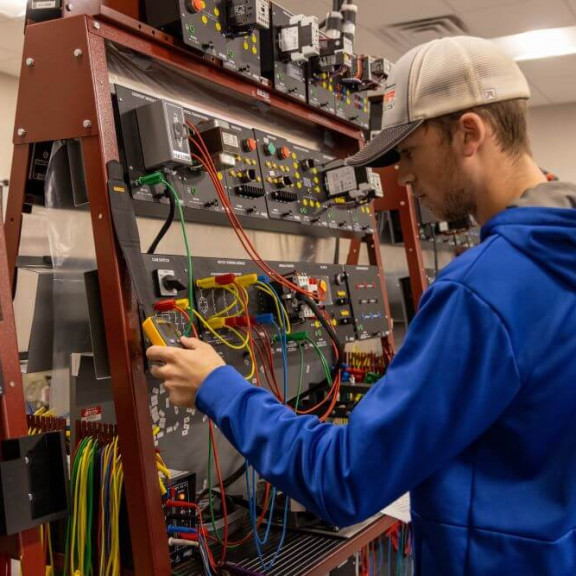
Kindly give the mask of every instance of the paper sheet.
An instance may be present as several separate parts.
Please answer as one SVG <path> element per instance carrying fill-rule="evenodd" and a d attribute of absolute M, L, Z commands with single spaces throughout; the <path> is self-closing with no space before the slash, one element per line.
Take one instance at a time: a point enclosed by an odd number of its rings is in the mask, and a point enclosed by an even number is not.
<path fill-rule="evenodd" d="M 389 516 L 399 520 L 404 523 L 411 523 L 410 502 L 410 497 L 409 492 L 392 504 L 383 510 L 383 513 Z"/>

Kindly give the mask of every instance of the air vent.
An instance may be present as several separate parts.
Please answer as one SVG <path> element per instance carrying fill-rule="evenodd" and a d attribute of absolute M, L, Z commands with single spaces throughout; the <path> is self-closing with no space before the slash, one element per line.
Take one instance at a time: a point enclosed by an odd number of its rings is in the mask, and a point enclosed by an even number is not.
<path fill-rule="evenodd" d="M 380 29 L 379 33 L 383 35 L 383 40 L 395 48 L 402 54 L 416 46 L 435 39 L 452 36 L 467 35 L 469 34 L 468 28 L 460 18 L 454 15 L 441 16 L 411 21 L 385 26 Z"/>

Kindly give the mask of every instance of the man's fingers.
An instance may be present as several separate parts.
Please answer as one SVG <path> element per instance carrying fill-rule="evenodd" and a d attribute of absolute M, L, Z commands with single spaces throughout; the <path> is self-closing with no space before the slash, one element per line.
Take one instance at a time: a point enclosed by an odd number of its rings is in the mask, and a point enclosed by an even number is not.
<path fill-rule="evenodd" d="M 199 348 L 202 343 L 199 339 L 195 338 L 182 337 L 181 342 L 185 348 L 193 350 Z"/>
<path fill-rule="evenodd" d="M 148 349 L 146 353 L 148 360 L 155 362 L 162 362 L 166 363 L 174 358 L 174 350 L 169 347 L 157 346 L 153 346 Z"/>
<path fill-rule="evenodd" d="M 151 367 L 150 365 L 150 372 L 153 377 L 159 380 L 164 380 L 166 379 L 168 375 L 166 373 L 166 368 L 167 367 L 163 366 L 152 365 Z"/>

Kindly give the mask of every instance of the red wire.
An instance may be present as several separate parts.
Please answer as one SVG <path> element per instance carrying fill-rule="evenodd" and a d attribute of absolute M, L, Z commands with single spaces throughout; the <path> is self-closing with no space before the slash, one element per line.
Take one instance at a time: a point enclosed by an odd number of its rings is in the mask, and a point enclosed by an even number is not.
<path fill-rule="evenodd" d="M 214 430 L 212 421 L 209 419 L 209 430 L 210 440 L 214 456 L 215 467 L 221 496 L 222 512 L 224 523 L 222 550 L 220 564 L 225 563 L 228 544 L 228 533 L 229 529 L 227 508 L 226 501 L 226 497 L 223 480 L 220 468 L 218 449 L 217 448 L 214 436 Z"/>
<path fill-rule="evenodd" d="M 264 261 L 255 248 L 237 217 L 235 213 L 232 205 L 219 179 L 218 174 L 211 157 L 201 136 L 197 129 L 191 122 L 187 122 L 188 127 L 193 131 L 196 136 L 197 140 L 191 137 L 190 140 L 199 150 L 200 156 L 192 154 L 193 158 L 205 167 L 215 187 L 219 197 L 225 209 L 225 212 L 242 245 L 251 258 L 261 269 L 266 274 L 281 284 L 296 292 L 303 293 L 312 298 L 318 299 L 318 296 L 307 291 L 287 280 L 281 275 L 275 271 Z"/>

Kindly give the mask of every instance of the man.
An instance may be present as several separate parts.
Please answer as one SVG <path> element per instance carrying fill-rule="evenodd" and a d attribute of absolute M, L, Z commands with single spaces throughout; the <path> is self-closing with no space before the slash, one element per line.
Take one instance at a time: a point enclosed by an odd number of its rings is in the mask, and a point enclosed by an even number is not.
<path fill-rule="evenodd" d="M 182 340 L 190 350 L 150 348 L 148 358 L 167 364 L 152 369 L 178 404 L 193 405 L 209 416 L 247 459 L 270 481 L 335 526 L 351 524 L 369 517 L 405 492 L 411 490 L 416 573 L 437 576 L 470 575 L 576 575 L 576 237 L 576 186 L 547 181 L 531 156 L 526 127 L 528 85 L 519 68 L 488 40 L 462 37 L 434 41 L 410 51 L 398 61 L 387 86 L 384 131 L 348 163 L 382 165 L 399 162 L 399 179 L 443 220 L 472 215 L 482 226 L 482 243 L 450 264 L 426 293 L 405 342 L 386 375 L 359 404 L 345 428 L 320 423 L 314 417 L 296 417 L 268 392 L 250 385 L 209 346 L 196 340 Z"/>

